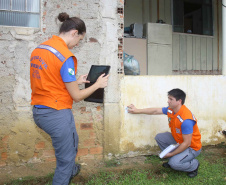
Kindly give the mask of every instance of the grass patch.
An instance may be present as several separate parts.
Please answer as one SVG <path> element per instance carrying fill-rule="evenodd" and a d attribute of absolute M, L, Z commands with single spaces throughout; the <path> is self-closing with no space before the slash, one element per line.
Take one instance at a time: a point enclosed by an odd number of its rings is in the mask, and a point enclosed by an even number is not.
<path fill-rule="evenodd" d="M 222 142 L 216 146 L 219 148 L 226 148 L 226 143 L 225 142 Z"/>
<path fill-rule="evenodd" d="M 52 185 L 53 173 L 52 173 L 48 174 L 48 175 L 44 177 L 40 177 L 36 178 L 38 177 L 28 176 L 26 177 L 13 180 L 9 183 L 6 183 L 6 185 Z"/>
<path fill-rule="evenodd" d="M 162 167 L 163 160 L 162 160 L 157 156 L 147 156 L 144 162 L 150 164 L 147 170 L 139 168 L 139 164 L 135 165 L 131 168 L 122 170 L 122 167 L 118 168 L 116 167 L 118 166 L 122 165 L 120 160 L 114 159 L 105 161 L 105 165 L 102 169 L 98 169 L 96 175 L 92 175 L 88 177 L 84 178 L 80 175 L 76 177 L 70 185 L 76 185 L 80 184 L 91 185 L 142 185 L 148 185 L 152 184 L 157 185 L 197 185 L 201 184 L 214 185 L 221 185 L 226 184 L 226 167 L 225 143 L 214 146 L 207 147 L 203 147 L 203 151 L 201 153 L 197 158 L 199 160 L 200 164 L 198 175 L 194 178 L 189 178 L 186 172 L 175 171 L 171 169 Z M 5 185 L 51 185 L 52 183 L 53 174 L 50 174 L 45 177 L 41 177 L 37 178 L 33 177 L 27 177 L 15 180 Z M 107 168 L 105 167 L 114 167 L 116 168 L 111 169 L 109 168 L 110 172 L 106 172 Z M 112 171 L 112 170 L 116 169 L 113 173 Z"/>
<path fill-rule="evenodd" d="M 122 164 L 119 160 L 115 159 L 110 159 L 112 160 L 107 160 L 103 163 L 105 163 L 105 167 L 114 167 L 122 165 Z"/>
<path fill-rule="evenodd" d="M 151 163 L 153 165 L 157 165 L 163 162 L 162 161 L 158 156 L 153 155 L 151 156 L 146 156 L 145 164 L 146 163 Z"/>
<path fill-rule="evenodd" d="M 170 185 L 178 185 L 187 184 L 191 185 L 204 184 L 226 184 L 225 173 L 225 160 L 221 159 L 217 160 L 217 163 L 212 164 L 205 160 L 205 155 L 201 155 L 197 158 L 200 162 L 199 173 L 197 177 L 193 178 L 189 178 L 185 172 L 181 172 L 170 169 L 162 168 L 155 156 L 149 157 L 149 160 L 153 162 L 154 161 L 155 168 L 152 170 L 134 170 L 126 174 L 125 172 L 115 173 L 110 172 L 108 173 L 101 173 L 91 178 L 86 184 L 89 185 L 106 185 L 104 184 L 113 185 L 126 185 L 131 184 L 136 185 L 140 184 L 144 185 L 153 184 L 159 185 L 163 184 Z"/>
<path fill-rule="evenodd" d="M 199 160 L 200 164 L 198 175 L 194 178 L 189 178 L 186 172 L 175 171 L 175 170 L 164 168 L 162 166 L 162 160 L 157 156 L 150 156 L 146 157 L 145 163 L 150 163 L 155 167 L 150 170 L 130 170 L 122 171 L 118 173 L 108 172 L 110 173 L 103 173 L 103 172 L 92 177 L 86 184 L 91 185 L 95 184 L 96 185 L 126 185 L 131 184 L 136 185 L 140 184 L 145 185 L 155 184 L 156 185 L 186 185 L 209 184 L 226 184 L 226 167 L 225 169 L 226 163 L 226 157 L 215 153 L 210 150 L 205 152 L 205 150 L 196 158 Z M 224 148 L 226 144 L 218 146 L 220 148 Z"/>

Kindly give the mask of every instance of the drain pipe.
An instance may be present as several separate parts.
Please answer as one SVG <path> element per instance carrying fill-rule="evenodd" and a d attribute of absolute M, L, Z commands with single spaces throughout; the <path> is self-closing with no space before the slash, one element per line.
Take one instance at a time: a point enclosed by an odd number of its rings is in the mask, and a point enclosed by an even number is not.
<path fill-rule="evenodd" d="M 226 75 L 226 0 L 222 0 L 222 75 Z"/>

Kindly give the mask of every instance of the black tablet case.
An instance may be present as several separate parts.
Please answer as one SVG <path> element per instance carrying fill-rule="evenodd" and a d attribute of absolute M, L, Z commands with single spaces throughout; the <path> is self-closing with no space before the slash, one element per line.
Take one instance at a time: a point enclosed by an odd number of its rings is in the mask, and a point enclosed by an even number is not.
<path fill-rule="evenodd" d="M 105 73 L 106 76 L 109 72 L 110 68 L 110 66 L 104 65 L 92 65 L 90 69 L 89 73 L 87 77 L 87 80 L 91 82 L 90 83 L 86 83 L 85 86 L 85 88 L 87 88 L 94 84 L 98 78 L 101 74 Z M 104 95 L 104 88 L 100 88 L 95 91 L 95 92 L 85 99 L 84 100 L 84 101 L 100 103 L 103 103 Z"/>

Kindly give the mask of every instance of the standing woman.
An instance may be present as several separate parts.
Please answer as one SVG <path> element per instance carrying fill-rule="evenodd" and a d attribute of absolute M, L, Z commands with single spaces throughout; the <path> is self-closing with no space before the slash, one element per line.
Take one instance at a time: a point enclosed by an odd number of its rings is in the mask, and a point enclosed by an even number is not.
<path fill-rule="evenodd" d="M 104 74 L 100 76 L 95 84 L 86 89 L 80 90 L 78 85 L 84 83 L 89 83 L 86 79 L 87 75 L 83 75 L 76 79 L 75 75 L 77 71 L 77 60 L 73 53 L 68 49 L 71 49 L 78 45 L 80 41 L 84 38 L 86 31 L 85 23 L 79 18 L 75 17 L 71 17 L 71 19 L 67 13 L 60 13 L 58 16 L 59 21 L 63 22 L 59 31 L 59 36 L 54 36 L 47 41 L 41 44 L 32 52 L 30 60 L 30 79 L 32 92 L 31 95 L 31 105 L 34 105 L 33 110 L 33 118 L 38 127 L 39 127 L 51 136 L 53 146 L 55 150 L 56 162 L 56 168 L 53 180 L 53 185 L 68 185 L 70 180 L 74 176 L 78 174 L 80 170 L 80 165 L 75 163 L 75 158 L 77 153 L 78 141 L 78 137 L 75 126 L 74 118 L 71 110 L 72 108 L 73 101 L 78 102 L 86 98 L 99 88 L 103 88 L 107 86 L 108 79 L 108 75 L 104 77 Z"/>

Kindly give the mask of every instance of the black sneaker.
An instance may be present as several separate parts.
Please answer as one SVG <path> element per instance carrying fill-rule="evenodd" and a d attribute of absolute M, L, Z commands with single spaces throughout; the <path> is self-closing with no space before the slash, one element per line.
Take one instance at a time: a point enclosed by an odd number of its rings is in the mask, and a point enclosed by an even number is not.
<path fill-rule="evenodd" d="M 69 184 L 70 184 L 72 179 L 79 174 L 81 169 L 81 165 L 79 164 L 75 164 L 76 168 L 76 170 L 75 174 L 70 177 Z"/>
<path fill-rule="evenodd" d="M 200 163 L 198 163 L 198 167 L 193 171 L 192 172 L 188 172 L 188 174 L 187 175 L 191 178 L 195 177 L 195 175 L 196 177 L 198 173 L 198 169 L 200 165 Z"/>
<path fill-rule="evenodd" d="M 166 162 L 161 165 L 165 168 L 171 168 L 169 164 L 167 163 L 169 162 Z"/>

